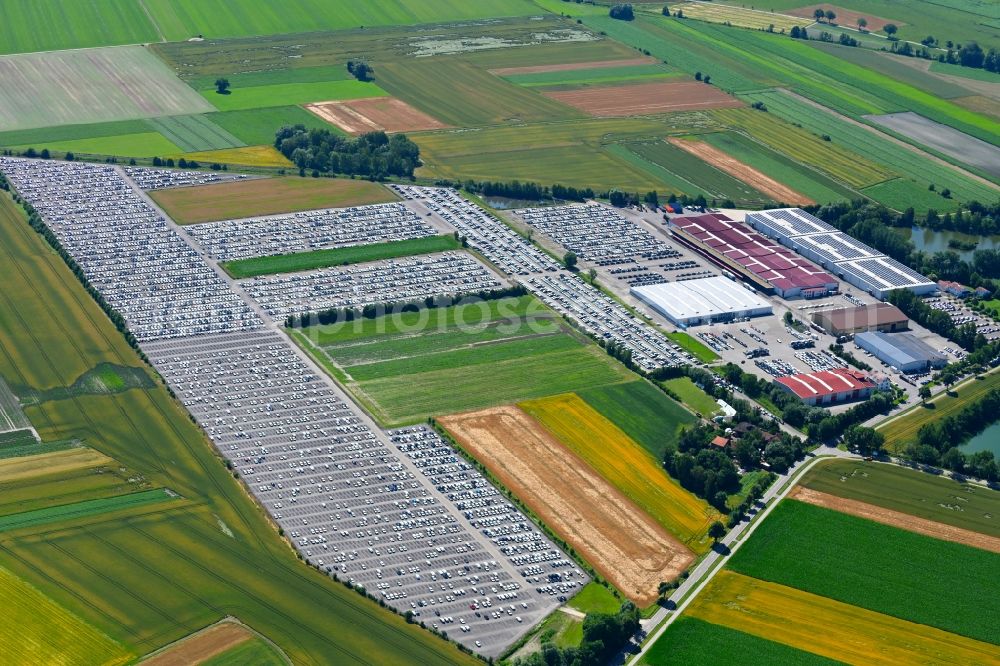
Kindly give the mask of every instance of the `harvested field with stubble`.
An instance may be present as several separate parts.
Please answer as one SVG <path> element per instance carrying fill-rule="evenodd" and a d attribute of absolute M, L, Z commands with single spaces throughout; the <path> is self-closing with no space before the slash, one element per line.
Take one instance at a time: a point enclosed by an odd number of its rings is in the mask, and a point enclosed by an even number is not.
<path fill-rule="evenodd" d="M 1000 647 L 853 606 L 803 591 L 724 570 L 719 573 L 701 595 L 696 598 L 687 611 L 690 616 L 857 666 L 911 664 L 996 664 L 1000 658 Z"/>
<path fill-rule="evenodd" d="M 166 648 L 143 661 L 144 666 L 186 666 L 200 663 L 254 638 L 254 634 L 241 624 L 229 621 L 222 621 L 184 639 Z"/>
<path fill-rule="evenodd" d="M 429 115 L 394 97 L 377 97 L 348 101 L 335 101 L 307 104 L 305 108 L 320 118 L 339 127 L 349 134 L 358 134 L 374 131 L 399 132 L 441 129 L 448 126 Z"/>
<path fill-rule="evenodd" d="M 630 59 L 617 59 L 598 61 L 540 65 L 500 68 L 489 71 L 498 76 L 508 76 L 513 75 L 596 69 L 601 69 L 654 64 L 658 62 L 655 58 L 646 56 Z"/>
<path fill-rule="evenodd" d="M 929 520 L 856 500 L 845 498 L 800 486 L 789 496 L 800 501 L 909 531 L 940 539 L 1000 553 L 1000 538 L 995 537 Z"/>
<path fill-rule="evenodd" d="M 480 462 L 604 577 L 641 608 L 656 601 L 658 583 L 676 578 L 694 559 L 693 554 L 581 459 L 560 443 L 536 421 L 513 405 L 444 417 L 437 420 L 449 430 L 463 448 Z"/>
<path fill-rule="evenodd" d="M 577 90 L 544 92 L 545 96 L 563 103 L 596 117 L 632 116 L 683 111 L 742 107 L 743 103 L 716 87 L 695 81 L 671 81 L 663 83 L 648 83 L 620 86 L 595 87 Z"/>
<path fill-rule="evenodd" d="M 703 160 L 722 171 L 746 183 L 755 189 L 771 197 L 777 202 L 798 205 L 808 205 L 816 203 L 815 201 L 729 155 L 706 142 L 671 138 L 667 140 L 672 144 Z"/>

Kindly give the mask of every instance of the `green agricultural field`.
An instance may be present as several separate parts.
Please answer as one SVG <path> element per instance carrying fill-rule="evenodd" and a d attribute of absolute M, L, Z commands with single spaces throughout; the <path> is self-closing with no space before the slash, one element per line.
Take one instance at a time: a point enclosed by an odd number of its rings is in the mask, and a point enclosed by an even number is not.
<path fill-rule="evenodd" d="M 211 116 L 205 115 L 192 115 L 190 116 L 174 116 L 151 119 L 147 122 L 183 152 L 190 152 L 239 147 L 248 145 L 213 122 Z"/>
<path fill-rule="evenodd" d="M 716 118 L 762 142 L 776 151 L 820 171 L 841 182 L 853 187 L 864 187 L 888 180 L 896 175 L 893 171 L 844 147 L 837 141 L 822 141 L 819 135 L 792 125 L 808 114 L 835 117 L 804 102 L 798 102 L 796 115 L 771 110 L 771 104 L 780 105 L 787 96 L 780 93 L 759 93 L 752 96 L 754 101 L 764 101 L 769 111 L 765 113 L 750 109 L 719 110 L 712 113 Z"/>
<path fill-rule="evenodd" d="M 604 190 L 614 187 L 630 190 L 683 191 L 656 173 L 649 173 L 631 164 L 613 151 L 616 142 L 636 139 L 659 138 L 671 133 L 700 131 L 720 126 L 704 113 L 696 112 L 657 118 L 615 119 L 596 119 L 461 131 L 449 130 L 411 135 L 421 148 L 421 155 L 427 164 L 420 172 L 431 177 L 489 180 L 531 180 L 543 183 L 564 183 Z M 624 155 L 631 155 L 623 148 Z"/>
<path fill-rule="evenodd" d="M 719 411 L 719 406 L 712 397 L 696 386 L 689 377 L 679 377 L 662 382 L 664 386 L 680 397 L 681 401 L 693 410 L 706 417 Z"/>
<path fill-rule="evenodd" d="M 228 94 L 220 94 L 214 89 L 202 90 L 201 95 L 220 111 L 230 111 L 274 107 L 325 101 L 354 99 L 383 96 L 387 94 L 377 84 L 353 80 L 348 80 L 305 83 L 283 83 L 231 90 Z"/>
<path fill-rule="evenodd" d="M 0 146 L 6 147 L 23 146 L 33 146 L 37 144 L 55 144 L 68 141 L 144 133 L 150 132 L 152 128 L 146 121 L 137 119 L 102 123 L 71 125 L 63 125 L 51 127 L 8 131 L 0 132 Z"/>
<path fill-rule="evenodd" d="M 526 87 L 580 87 L 598 84 L 621 84 L 683 76 L 683 74 L 660 64 L 651 64 L 589 69 L 568 70 L 549 72 L 504 75 L 503 78 L 512 83 Z"/>
<path fill-rule="evenodd" d="M 991 143 L 1000 143 L 1000 133 L 994 121 L 916 87 L 894 75 L 887 75 L 836 57 L 811 46 L 806 42 L 788 39 L 762 32 L 747 32 L 739 40 L 740 47 L 760 56 L 791 73 L 785 79 L 793 90 L 824 105 L 856 117 L 865 114 L 846 107 L 844 100 L 855 98 L 873 101 L 874 106 L 892 110 L 912 111 Z M 731 29 L 718 35 L 720 39 L 733 36 Z M 829 81 L 829 86 L 818 87 L 817 79 L 821 82 Z M 856 107 L 861 108 L 861 102 L 852 102 Z"/>
<path fill-rule="evenodd" d="M 913 59 L 903 56 L 896 56 L 869 49 L 850 47 L 816 41 L 810 42 L 811 46 L 823 52 L 862 67 L 872 70 L 940 98 L 949 99 L 975 94 L 968 89 L 954 83 L 949 82 L 908 64 Z M 1000 82 L 1000 76 L 993 74 L 996 78 Z"/>
<path fill-rule="evenodd" d="M 760 526 L 753 536 L 730 560 L 729 567 L 738 573 L 789 586 L 846 603 L 987 642 L 1000 645 L 1000 626 L 993 620 L 1000 611 L 1000 598 L 997 594 L 995 573 L 1000 565 L 1000 555 L 986 551 L 913 533 L 793 500 L 784 500 Z M 947 575 L 947 571 L 962 571 L 960 576 Z"/>
<path fill-rule="evenodd" d="M 37 446 L 38 443 L 31 431 L 26 429 L 19 429 L 17 430 L 11 430 L 4 432 L 0 432 L 0 457 L 8 457 L 4 454 L 9 450 L 13 449 L 20 450 L 26 446 Z"/>
<path fill-rule="evenodd" d="M 725 666 L 769 666 L 776 664 L 791 666 L 831 666 L 840 663 L 799 649 L 692 617 L 682 616 L 658 639 L 639 663 L 650 666 L 668 666 L 678 664 Z"/>
<path fill-rule="evenodd" d="M 148 484 L 140 474 L 127 468 L 96 464 L 95 466 L 74 468 L 3 483 L 0 498 L 0 515 L 6 516 L 17 513 L 22 514 L 55 506 L 68 505 L 148 490 Z M 62 442 L 64 448 L 72 448 L 68 442 Z M 40 449 L 46 445 L 36 445 Z M 38 453 L 48 452 L 43 450 Z"/>
<path fill-rule="evenodd" d="M 188 42 L 157 43 L 150 46 L 183 80 L 203 82 L 197 89 L 210 89 L 218 76 L 229 78 L 241 73 L 259 76 L 272 72 L 345 66 L 346 61 L 361 54 L 374 65 L 376 79 L 381 78 L 381 63 L 411 60 L 423 44 L 455 45 L 456 40 L 482 39 L 491 42 L 502 40 L 511 47 L 467 52 L 451 57 L 471 63 L 484 70 L 500 67 L 635 58 L 635 51 L 609 39 L 604 39 L 565 19 L 550 15 L 529 18 L 505 19 L 436 26 L 420 30 L 428 39 L 416 41 L 412 27 L 357 28 L 338 32 L 335 40 L 324 32 Z M 540 42 L 539 33 L 553 33 L 557 30 L 563 31 L 563 40 L 555 33 L 556 41 Z M 289 51 L 297 57 L 288 58 Z"/>
<path fill-rule="evenodd" d="M 665 334 L 668 338 L 684 350 L 696 357 L 700 361 L 704 363 L 711 363 L 721 358 L 713 350 L 703 343 L 686 332 L 680 331 Z"/>
<path fill-rule="evenodd" d="M 140 133 L 84 139 L 57 141 L 18 146 L 13 146 L 17 151 L 32 148 L 39 150 L 46 149 L 57 153 L 70 152 L 81 155 L 109 155 L 123 157 L 150 157 L 181 152 L 180 148 L 158 132 L 144 132 Z"/>
<path fill-rule="evenodd" d="M 478 330 L 484 330 L 494 323 L 510 323 L 511 327 L 505 334 L 520 332 L 522 326 L 530 326 L 534 332 L 555 332 L 559 330 L 556 315 L 531 295 L 488 301 L 471 301 L 450 307 L 399 313 L 374 319 L 362 318 L 348 322 L 310 327 L 307 331 L 313 344 L 320 346 L 343 345 L 347 343 L 366 345 L 380 349 L 383 344 L 400 338 L 425 337 L 430 334 L 456 334 L 471 335 Z M 449 348 L 450 342 L 441 348 Z M 363 357 L 373 359 L 378 357 Z"/>
<path fill-rule="evenodd" d="M 0 626 L 0 658 L 6 663 L 39 664 L 58 663 L 70 666 L 93 664 L 116 666 L 132 662 L 136 657 L 125 646 L 109 637 L 7 570 L 0 568 L 0 602 L 10 618 L 18 618 Z"/>
<path fill-rule="evenodd" d="M 81 2 L 77 0 L 3 0 L 3 19 L 0 23 L 0 53 L 20 53 L 151 42 L 160 39 L 156 29 L 144 12 L 141 4 L 130 0 L 103 0 L 99 2 Z"/>
<path fill-rule="evenodd" d="M 971 379 L 940 394 L 923 404 L 919 404 L 893 418 L 881 423 L 877 429 L 885 436 L 887 450 L 897 453 L 903 450 L 907 444 L 915 441 L 920 428 L 929 422 L 955 414 L 971 401 L 1000 386 L 1000 372 L 994 371 L 979 378 Z"/>
<path fill-rule="evenodd" d="M 406 375 L 415 375 L 459 368 L 467 369 L 486 364 L 497 364 L 536 357 L 541 363 L 546 355 L 579 351 L 582 343 L 569 335 L 558 334 L 533 337 L 520 337 L 492 342 L 414 357 L 389 360 L 368 364 L 351 366 L 347 370 L 353 380 L 363 383 Z"/>
<path fill-rule="evenodd" d="M 559 120 L 581 117 L 581 113 L 570 107 L 545 97 L 536 91 L 513 85 L 468 62 L 448 56 L 434 57 L 376 64 L 376 74 L 379 85 L 390 93 L 446 124 L 462 127 Z"/>
<path fill-rule="evenodd" d="M 705 141 L 735 158 L 822 204 L 839 201 L 847 201 L 858 198 L 857 193 L 821 173 L 754 140 L 743 134 L 735 132 L 722 132 L 698 136 L 697 138 Z"/>
<path fill-rule="evenodd" d="M 298 106 L 280 106 L 266 108 L 216 113 L 209 116 L 214 123 L 227 131 L 247 145 L 268 145 L 273 144 L 277 130 L 284 126 L 303 125 L 307 128 L 327 129 L 334 133 L 342 133 L 340 129 L 322 120 L 315 115 Z"/>
<path fill-rule="evenodd" d="M 985 49 L 990 45 L 1000 47 L 995 24 L 991 28 L 990 23 L 1000 19 L 1000 13 L 995 3 L 982 0 L 909 0 L 903 3 L 892 0 L 834 0 L 833 5 L 895 22 L 899 26 L 899 38 L 917 42 L 929 35 L 935 35 L 943 44 L 947 39 L 960 43 L 970 40 L 977 40 Z M 770 0 L 767 7 L 777 11 L 787 10 L 815 4 L 801 0 Z M 727 4 L 745 4 L 744 0 L 725 0 Z"/>
<path fill-rule="evenodd" d="M 223 264 L 223 268 L 234 278 L 244 278 L 271 274 L 292 272 L 358 263 L 459 249 L 461 245 L 452 234 L 366 245 L 313 251 L 294 254 L 272 256 L 232 261 Z"/>
<path fill-rule="evenodd" d="M 326 208 L 343 207 L 396 201 L 399 197 L 380 184 L 362 180 L 321 178 L 279 177 L 262 180 L 248 180 L 210 184 L 193 187 L 163 189 L 152 192 L 151 196 L 170 217 L 180 224 L 187 224 Z"/>
<path fill-rule="evenodd" d="M 899 211 L 903 211 L 912 206 L 916 211 L 924 212 L 930 208 L 940 212 L 955 210 L 960 207 L 960 202 L 953 198 L 944 199 L 938 191 L 931 191 L 928 186 L 916 182 L 907 178 L 896 178 L 879 184 L 859 190 L 866 196 L 888 207 Z"/>
<path fill-rule="evenodd" d="M 224 78 L 229 81 L 232 90 L 281 84 L 300 83 L 316 83 L 343 80 L 349 80 L 353 78 L 345 64 L 311 67 L 307 67 L 269 71 L 255 71 L 213 76 L 203 76 L 191 78 L 186 81 L 191 87 L 197 90 L 205 90 L 214 89 L 217 79 Z"/>
<path fill-rule="evenodd" d="M 283 655 L 277 652 L 274 647 L 262 639 L 255 637 L 201 662 L 199 666 L 285 666 L 287 662 Z"/>
<path fill-rule="evenodd" d="M 279 0 L 144 0 L 145 6 L 165 38 L 170 41 L 182 41 L 199 34 L 212 38 L 351 29 L 361 26 L 369 27 L 449 22 L 489 18 L 540 14 L 539 10 L 528 0 L 481 0 L 471 3 L 460 0 L 401 0 L 391 3 L 359 3 L 346 0 L 332 0 L 322 3 L 290 3 Z"/>
<path fill-rule="evenodd" d="M 86 500 L 66 505 L 56 505 L 30 511 L 12 514 L 0 517 L 0 532 L 34 528 L 52 523 L 74 521 L 93 516 L 140 508 L 148 505 L 166 503 L 177 499 L 162 489 L 156 489 L 111 497 Z"/>
<path fill-rule="evenodd" d="M 938 62 L 936 61 L 931 63 L 929 71 L 940 74 L 945 74 L 973 80 L 994 83 L 1000 85 L 1000 73 L 992 72 L 982 69 L 966 67 L 960 65 Z"/>
<path fill-rule="evenodd" d="M 582 339 L 535 299 L 526 297 L 489 302 L 474 302 L 452 307 L 389 315 L 305 329 L 299 340 L 315 353 L 320 350 L 337 365 L 331 369 L 380 421 L 392 426 L 413 423 L 431 415 L 446 414 L 623 382 L 631 375 L 596 346 Z"/>
<path fill-rule="evenodd" d="M 472 664 L 475 660 L 299 562 L 218 458 L 210 443 L 166 390 L 160 386 L 114 394 L 76 396 L 25 408 L 28 416 L 46 441 L 77 439 L 117 461 L 153 487 L 169 487 L 187 500 L 183 508 L 125 519 L 92 517 L 86 527 L 63 523 L 0 535 L 0 565 L 120 644 L 135 657 L 144 654 L 232 614 L 276 642 L 297 663 L 319 664 L 334 658 L 340 663 L 405 662 Z M 104 362 L 132 368 L 143 364 L 57 256 L 27 224 L 6 196 L 0 199 L 0 334 L 5 342 L 0 358 L 0 376 L 36 389 L 70 385 L 79 376 Z M 69 633 L 48 629 L 49 638 L 35 642 L 68 650 L 58 642 Z M 82 485 L 72 487 L 83 497 L 98 490 Z M 50 627 L 22 613 L 31 626 Z M 105 661 L 82 656 L 87 663 Z M 32 612 L 44 606 L 32 601 Z M 22 493 L 23 502 L 37 501 Z"/>
<path fill-rule="evenodd" d="M 612 144 L 604 147 L 604 152 L 619 159 L 638 170 L 645 173 L 647 177 L 663 184 L 655 188 L 660 195 L 672 193 L 677 194 L 684 193 L 694 197 L 701 195 L 709 199 L 713 198 L 713 193 L 700 187 L 662 166 L 649 160 L 630 149 L 629 144 Z"/>
<path fill-rule="evenodd" d="M 167 66 L 141 45 L 120 47 L 5 56 L 0 61 L 3 70 L 2 85 L 0 89 L 0 126 L 7 130 L 25 129 L 68 124 L 81 124 L 150 117 L 198 113 L 212 110 L 211 106 L 194 91 L 180 81 Z"/>
<path fill-rule="evenodd" d="M 780 92 L 749 94 L 748 99 L 764 102 L 770 112 L 759 116 L 776 116 L 791 123 L 797 123 L 816 136 L 825 135 L 831 137 L 830 144 L 845 155 L 863 155 L 883 165 L 889 176 L 880 180 L 887 180 L 893 175 L 902 175 L 925 187 L 933 182 L 938 189 L 949 188 L 957 201 L 994 201 L 1000 189 L 973 179 L 957 168 L 934 161 L 923 154 L 898 143 L 881 133 L 854 123 L 847 119 Z M 846 180 L 847 174 L 837 179 L 860 187 L 876 184 L 870 181 L 866 183 Z M 862 169 L 863 161 L 855 157 L 858 172 Z M 718 112 L 720 118 L 726 118 L 729 110 Z M 748 130 L 754 135 L 762 129 L 754 127 Z M 828 171 L 834 178 L 839 175 Z M 815 164 L 817 168 L 823 169 L 821 164 Z M 786 122 L 778 125 L 787 127 Z"/>
<path fill-rule="evenodd" d="M 1000 492 L 936 475 L 896 466 L 871 462 L 839 460 L 830 460 L 813 467 L 799 483 L 809 488 L 846 498 L 857 500 L 961 528 L 1000 537 Z"/>
<path fill-rule="evenodd" d="M 609 588 L 595 582 L 590 582 L 571 598 L 567 605 L 583 613 L 595 613 L 614 614 L 620 609 L 622 602 Z"/>
<path fill-rule="evenodd" d="M 699 71 L 710 75 L 714 84 L 728 92 L 751 91 L 779 84 L 778 80 L 763 77 L 764 71 L 754 63 L 747 61 L 734 51 L 724 50 L 710 40 L 702 38 L 691 26 L 697 22 L 659 21 L 643 15 L 629 22 L 610 19 L 606 13 L 598 16 L 587 16 L 582 19 L 587 26 L 595 30 L 606 32 L 608 36 L 625 44 L 649 51 L 652 56 L 692 75 Z"/>
<path fill-rule="evenodd" d="M 692 414 L 657 388 L 645 381 L 636 381 L 576 391 L 585 402 L 642 446 L 658 460 L 662 460 L 667 452 L 675 448 L 680 430 L 695 424 L 696 420 Z"/>
<path fill-rule="evenodd" d="M 714 199 L 731 199 L 739 204 L 757 207 L 772 202 L 769 197 L 746 184 L 719 170 L 684 150 L 661 140 L 656 142 L 630 144 L 629 149 L 641 157 L 681 176 L 700 189 L 709 192 Z"/>

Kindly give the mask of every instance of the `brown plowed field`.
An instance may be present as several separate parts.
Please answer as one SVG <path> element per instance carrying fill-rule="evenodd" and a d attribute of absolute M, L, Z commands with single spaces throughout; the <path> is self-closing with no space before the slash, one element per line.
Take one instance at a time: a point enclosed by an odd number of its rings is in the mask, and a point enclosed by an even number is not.
<path fill-rule="evenodd" d="M 501 76 L 520 74 L 543 73 L 552 72 L 610 68 L 651 64 L 659 62 L 655 58 L 643 56 L 638 58 L 584 62 L 528 66 L 501 68 L 488 71 L 496 75 Z"/>
<path fill-rule="evenodd" d="M 189 666 L 201 663 L 252 638 L 253 634 L 245 627 L 234 622 L 221 622 L 176 643 L 142 662 L 143 666 Z"/>
<path fill-rule="evenodd" d="M 495 408 L 440 418 L 439 422 L 453 434 L 459 443 L 519 498 L 602 575 L 641 608 L 656 601 L 658 583 L 675 579 L 694 559 L 694 555 L 682 544 L 523 411 L 513 406 Z"/>
<path fill-rule="evenodd" d="M 693 141 L 671 138 L 667 140 L 673 145 L 680 148 L 705 161 L 722 171 L 746 183 L 761 192 L 771 197 L 776 201 L 791 204 L 805 205 L 817 203 L 815 201 L 799 193 L 748 165 L 743 163 L 708 143 L 700 141 Z"/>
<path fill-rule="evenodd" d="M 995 537 L 929 520 L 856 500 L 844 498 L 800 486 L 789 495 L 794 499 L 917 533 L 990 551 L 1000 553 L 1000 538 Z"/>
<path fill-rule="evenodd" d="M 391 97 L 379 97 L 342 101 L 336 101 L 307 104 L 305 108 L 326 121 L 334 124 L 351 134 L 359 134 L 367 132 L 383 130 L 389 132 L 417 131 L 444 128 L 446 125 L 399 99 Z"/>
<path fill-rule="evenodd" d="M 633 116 L 680 111 L 740 107 L 743 103 L 714 86 L 694 81 L 673 81 L 667 82 L 588 88 L 565 91 L 550 91 L 542 94 L 597 117 Z"/>
<path fill-rule="evenodd" d="M 836 14 L 834 25 L 856 28 L 858 18 L 864 17 L 867 21 L 866 30 L 874 32 L 879 31 L 889 22 L 899 26 L 907 25 L 903 22 L 891 19 L 887 19 L 861 12 L 857 12 L 827 3 L 820 3 L 790 10 L 785 10 L 785 14 L 806 18 L 814 19 L 814 13 L 816 9 L 831 10 Z"/>

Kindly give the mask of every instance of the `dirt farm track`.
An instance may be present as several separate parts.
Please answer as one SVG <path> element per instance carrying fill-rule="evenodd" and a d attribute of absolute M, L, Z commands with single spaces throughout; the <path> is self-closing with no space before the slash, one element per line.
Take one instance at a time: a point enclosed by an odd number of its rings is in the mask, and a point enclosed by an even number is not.
<path fill-rule="evenodd" d="M 438 419 L 465 449 L 482 463 L 603 576 L 639 606 L 643 607 L 655 602 L 659 582 L 673 580 L 694 558 L 693 554 L 645 513 L 557 440 L 535 420 L 513 405 L 445 417 Z"/>
<path fill-rule="evenodd" d="M 791 498 L 804 502 L 831 509 L 891 526 L 943 540 L 950 541 L 994 552 L 1000 553 L 1000 538 L 922 518 L 856 500 L 844 498 L 800 486 L 790 494 Z"/>

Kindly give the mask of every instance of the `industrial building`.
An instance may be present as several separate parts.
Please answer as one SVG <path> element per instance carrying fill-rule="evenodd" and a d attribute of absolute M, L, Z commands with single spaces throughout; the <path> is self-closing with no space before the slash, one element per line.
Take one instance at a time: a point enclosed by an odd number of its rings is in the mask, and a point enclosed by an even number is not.
<path fill-rule="evenodd" d="M 837 280 L 814 264 L 741 223 L 730 220 L 727 216 L 717 213 L 695 216 L 676 217 L 670 220 L 669 226 L 675 238 L 681 243 L 702 255 L 719 267 L 730 271 L 764 293 L 778 295 L 784 298 L 819 298 L 836 291 L 838 287 Z"/>
<path fill-rule="evenodd" d="M 812 406 L 819 406 L 866 399 L 871 395 L 876 386 L 864 373 L 846 369 L 835 369 L 825 371 L 778 377 L 774 379 L 774 383 L 798 397 L 806 404 Z"/>
<path fill-rule="evenodd" d="M 740 283 L 722 277 L 717 276 L 692 280 L 635 287 L 630 292 L 678 326 L 685 327 L 716 322 L 724 322 L 742 318 L 771 315 L 773 311 L 770 303 Z"/>
<path fill-rule="evenodd" d="M 762 211 L 749 213 L 746 219 L 750 226 L 818 264 L 839 278 L 884 301 L 890 292 L 900 289 L 907 289 L 918 295 L 932 293 L 937 290 L 937 285 L 926 277 L 800 209 L 795 208 Z"/>
<path fill-rule="evenodd" d="M 878 303 L 871 305 L 841 308 L 812 313 L 811 318 L 814 323 L 833 336 L 852 335 L 857 333 L 870 331 L 895 332 L 907 330 L 909 321 L 905 314 L 893 305 L 885 303 Z"/>
<path fill-rule="evenodd" d="M 866 332 L 855 335 L 855 342 L 858 347 L 873 354 L 876 358 L 903 373 L 917 373 L 944 366 L 947 362 L 946 358 L 910 333 L 900 333 L 890 334 L 879 332 Z"/>

